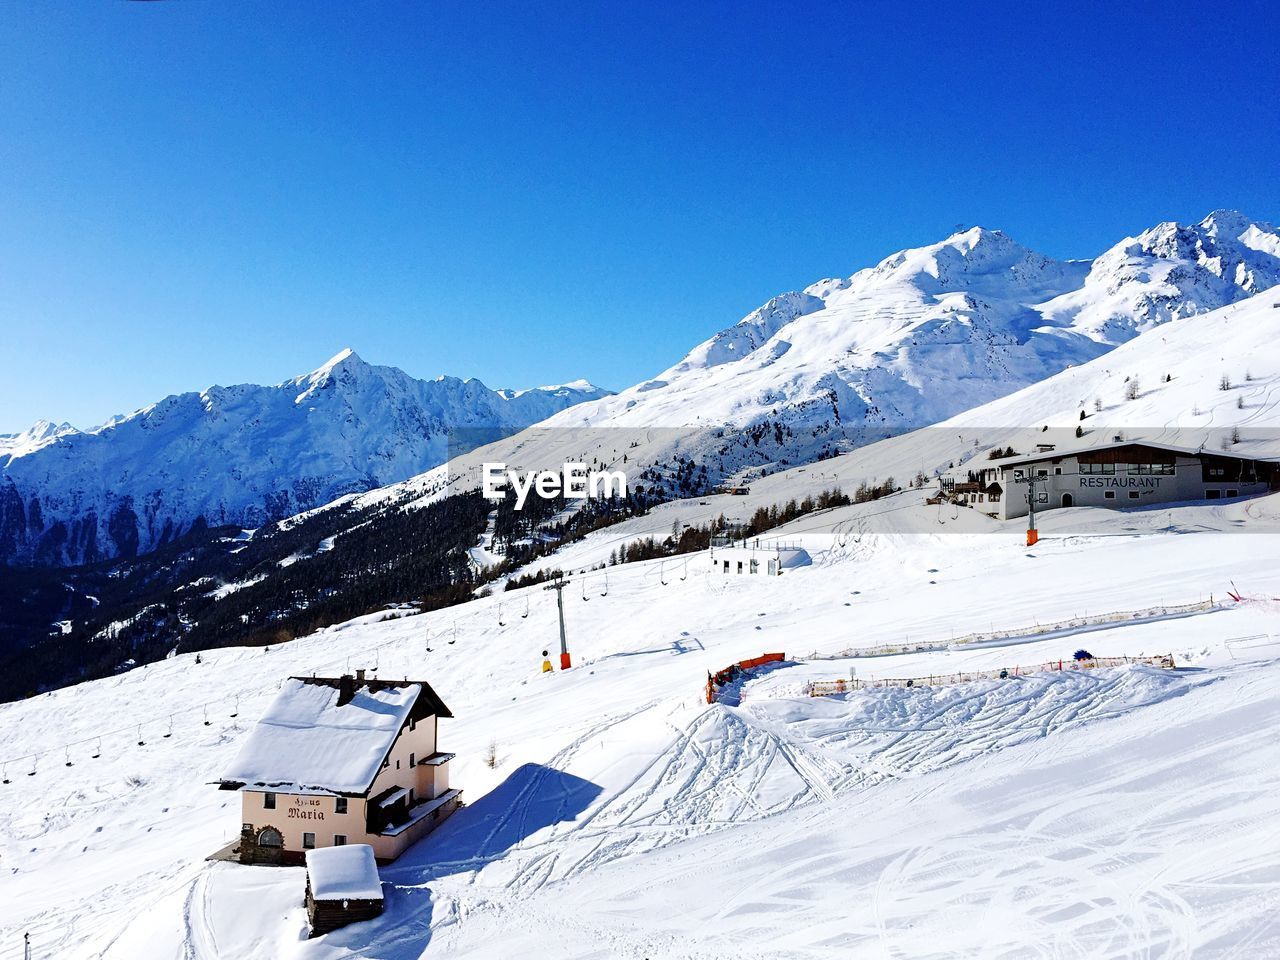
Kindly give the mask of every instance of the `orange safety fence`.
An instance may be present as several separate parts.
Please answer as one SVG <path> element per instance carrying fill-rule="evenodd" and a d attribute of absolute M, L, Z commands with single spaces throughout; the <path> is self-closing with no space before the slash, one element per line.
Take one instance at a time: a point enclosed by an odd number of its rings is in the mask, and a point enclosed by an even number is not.
<path fill-rule="evenodd" d="M 887 678 L 872 680 L 856 678 L 809 682 L 806 688 L 807 695 L 812 697 L 829 696 L 870 688 L 894 687 L 941 686 L 988 679 L 1007 679 L 1023 675 L 1064 670 L 1078 670 L 1139 664 L 1175 669 L 1174 657 L 1170 654 L 1144 657 L 1098 657 L 1079 660 L 1060 660 L 1029 666 L 1017 666 L 978 671 L 965 671 L 908 678 Z"/>
<path fill-rule="evenodd" d="M 721 688 L 739 679 L 744 673 L 769 663 L 781 662 L 785 660 L 785 653 L 765 653 L 758 657 L 747 659 L 731 665 L 713 674 L 709 672 L 705 689 L 706 702 L 710 704 L 715 702 Z"/>

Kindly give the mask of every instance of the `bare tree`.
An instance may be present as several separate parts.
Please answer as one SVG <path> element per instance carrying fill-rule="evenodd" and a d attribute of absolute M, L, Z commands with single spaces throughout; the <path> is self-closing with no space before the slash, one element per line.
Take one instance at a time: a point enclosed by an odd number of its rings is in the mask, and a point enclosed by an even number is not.
<path fill-rule="evenodd" d="M 1219 388 L 1222 392 L 1231 389 L 1231 382 L 1229 377 L 1225 372 L 1221 377 L 1219 383 Z"/>
<path fill-rule="evenodd" d="M 498 764 L 497 746 L 496 741 L 490 741 L 484 759 L 485 764 L 493 770 Z"/>
<path fill-rule="evenodd" d="M 1140 395 L 1140 381 L 1135 376 L 1127 381 L 1125 392 L 1125 399 L 1131 401 L 1137 399 Z"/>

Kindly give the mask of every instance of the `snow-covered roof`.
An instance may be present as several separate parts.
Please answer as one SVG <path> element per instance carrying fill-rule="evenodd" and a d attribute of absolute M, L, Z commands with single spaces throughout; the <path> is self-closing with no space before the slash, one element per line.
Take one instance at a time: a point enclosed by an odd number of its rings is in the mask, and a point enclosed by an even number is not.
<path fill-rule="evenodd" d="M 382 900 L 381 884 L 372 847 L 366 844 L 347 845 L 321 848 L 306 851 L 305 857 L 312 898 L 316 900 Z"/>
<path fill-rule="evenodd" d="M 1054 450 L 993 461 L 982 466 L 1003 468 L 1060 459 L 1086 453 L 1100 452 L 1132 446 L 1140 446 L 1186 456 L 1196 456 L 1207 453 L 1217 456 L 1217 452 L 1207 451 L 1202 447 L 1192 447 L 1172 445 L 1135 438 L 1133 439 Z M 1239 459 L 1256 459 L 1248 457 L 1239 457 Z M 1222 456 L 1233 456 L 1229 452 Z"/>
<path fill-rule="evenodd" d="M 356 682 L 351 701 L 340 705 L 339 681 L 310 678 L 288 678 L 221 779 L 224 788 L 311 794 L 362 794 L 367 792 L 409 716 L 452 715 L 427 684 L 420 682 L 391 683 L 386 681 Z"/>

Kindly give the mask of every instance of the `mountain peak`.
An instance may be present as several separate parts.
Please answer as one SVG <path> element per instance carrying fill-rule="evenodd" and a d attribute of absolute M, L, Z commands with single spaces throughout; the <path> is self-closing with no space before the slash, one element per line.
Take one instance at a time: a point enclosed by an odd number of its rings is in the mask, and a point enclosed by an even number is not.
<path fill-rule="evenodd" d="M 313 374 L 321 374 L 329 372 L 340 366 L 365 366 L 365 363 L 351 347 L 345 347 L 317 369 Z"/>
<path fill-rule="evenodd" d="M 1226 235 L 1234 238 L 1245 232 L 1251 226 L 1255 225 L 1253 221 L 1238 211 L 1230 209 L 1219 209 L 1213 211 L 1200 222 L 1199 226 L 1209 233 L 1215 236 Z"/>
<path fill-rule="evenodd" d="M 303 389 L 295 402 L 301 402 L 316 391 L 336 381 L 356 378 L 365 372 L 373 369 L 348 346 L 340 351 L 311 373 L 298 378 L 293 382 Z"/>

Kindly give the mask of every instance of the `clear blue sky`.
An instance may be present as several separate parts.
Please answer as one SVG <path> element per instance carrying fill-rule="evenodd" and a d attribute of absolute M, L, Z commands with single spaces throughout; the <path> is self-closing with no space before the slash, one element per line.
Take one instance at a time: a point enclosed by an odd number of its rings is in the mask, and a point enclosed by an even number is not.
<path fill-rule="evenodd" d="M 276 382 L 314 368 L 343 346 L 421 377 L 447 372 L 506 387 L 587 378 L 618 389 L 659 370 L 775 293 L 870 264 L 896 249 L 941 239 L 958 223 L 996 226 L 1051 256 L 1087 256 L 1162 219 L 1198 219 L 1217 206 L 1280 220 L 1280 20 L 1274 3 L 1046 4 L 490 4 L 417 2 L 4 4 L 0 9 L 0 431 L 20 430 L 40 416 L 87 426 L 182 390 L 235 382 Z"/>

